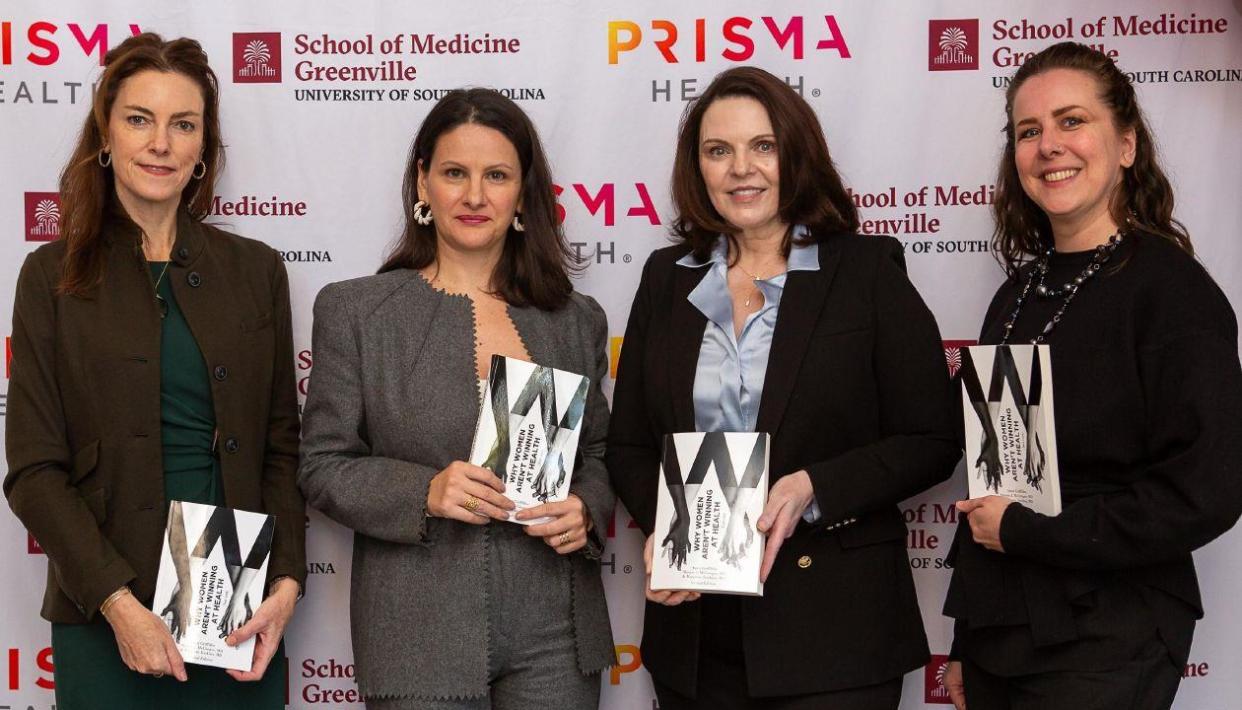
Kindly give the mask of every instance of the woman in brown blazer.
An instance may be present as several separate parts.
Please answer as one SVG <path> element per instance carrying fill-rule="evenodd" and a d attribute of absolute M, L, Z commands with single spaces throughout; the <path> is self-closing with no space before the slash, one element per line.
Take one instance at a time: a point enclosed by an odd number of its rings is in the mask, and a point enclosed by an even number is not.
<path fill-rule="evenodd" d="M 295 484 L 298 430 L 287 279 L 279 254 L 265 245 L 202 224 L 223 162 L 215 77 L 198 42 L 141 34 L 109 51 L 86 124 L 61 179 L 61 238 L 30 253 L 20 273 L 14 309 L 4 491 L 13 510 L 47 553 L 49 564 L 42 614 L 51 624 L 58 707 L 197 707 L 219 702 L 241 707 L 283 707 L 285 664 L 278 656 L 267 674 L 304 579 L 304 504 Z M 183 500 L 274 514 L 275 531 L 268 571 L 268 596 L 228 642 L 258 637 L 252 671 L 227 671 L 238 684 L 213 667 L 186 669 L 164 621 L 150 610 L 170 500 Z"/>

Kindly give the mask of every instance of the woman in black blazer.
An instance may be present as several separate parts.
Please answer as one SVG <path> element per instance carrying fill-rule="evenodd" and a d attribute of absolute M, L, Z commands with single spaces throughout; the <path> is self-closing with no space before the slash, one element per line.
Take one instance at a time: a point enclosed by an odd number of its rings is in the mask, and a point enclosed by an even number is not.
<path fill-rule="evenodd" d="M 651 254 L 633 303 L 620 362 L 606 458 L 615 489 L 645 534 L 652 535 L 663 434 L 688 431 L 759 431 L 771 434 L 769 501 L 756 526 L 766 534 L 764 596 L 751 598 L 649 590 L 642 651 L 662 708 L 897 708 L 903 674 L 926 662 L 928 651 L 904 544 L 906 529 L 897 503 L 948 477 L 960 454 L 952 427 L 953 406 L 941 343 L 934 319 L 905 275 L 901 244 L 889 237 L 859 237 L 857 212 L 832 164 L 818 120 L 809 105 L 781 80 L 757 68 L 724 71 L 686 111 L 678 143 L 673 180 L 678 244 Z M 650 568 L 653 540 L 648 536 L 645 558 Z"/>

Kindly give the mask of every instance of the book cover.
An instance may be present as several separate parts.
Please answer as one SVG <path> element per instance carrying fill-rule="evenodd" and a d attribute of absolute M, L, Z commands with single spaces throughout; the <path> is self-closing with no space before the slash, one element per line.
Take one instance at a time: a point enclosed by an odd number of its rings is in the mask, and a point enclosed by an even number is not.
<path fill-rule="evenodd" d="M 1000 345 L 996 346 L 971 346 L 962 349 L 961 375 L 969 497 L 1001 495 L 1012 499 L 1042 514 L 1054 516 L 1061 512 L 1054 415 L 1051 356 L 1048 345 Z"/>
<path fill-rule="evenodd" d="M 567 497 L 574 468 L 590 380 L 585 376 L 494 354 L 483 394 L 481 409 L 469 462 L 491 470 L 506 484 L 505 495 L 517 505 L 510 515 L 510 520 L 527 525 L 545 522 L 550 518 L 517 521 L 512 517 L 516 512 L 548 502 L 564 501 Z"/>
<path fill-rule="evenodd" d="M 655 523 L 651 588 L 762 596 L 763 586 L 759 580 L 765 537 L 755 529 L 767 498 L 769 436 L 765 433 L 694 433 L 674 433 L 665 436 Z"/>
<path fill-rule="evenodd" d="M 250 620 L 264 597 L 266 575 L 274 529 L 274 516 L 202 504 L 171 501 L 152 610 L 165 621 L 185 662 L 238 670 L 251 670 L 255 643 L 254 637 L 234 648 L 226 645 L 224 640 L 230 633 Z"/>

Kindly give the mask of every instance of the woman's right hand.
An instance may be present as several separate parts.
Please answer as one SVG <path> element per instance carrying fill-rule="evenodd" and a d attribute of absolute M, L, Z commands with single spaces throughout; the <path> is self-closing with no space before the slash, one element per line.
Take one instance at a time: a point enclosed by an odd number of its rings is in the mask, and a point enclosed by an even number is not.
<path fill-rule="evenodd" d="M 461 461 L 454 461 L 433 477 L 430 483 L 427 500 L 427 512 L 434 517 L 448 518 L 472 524 L 487 524 L 491 519 L 508 520 L 508 512 L 515 508 L 514 503 L 503 495 L 505 484 L 490 470 Z"/>
<path fill-rule="evenodd" d="M 646 540 L 644 548 L 643 559 L 646 572 L 645 577 L 645 596 L 650 601 L 669 606 L 675 606 L 688 601 L 696 601 L 700 596 L 700 592 L 685 590 L 663 590 L 653 591 L 651 587 L 653 560 L 653 536 L 649 535 Z"/>
<path fill-rule="evenodd" d="M 960 661 L 949 661 L 943 678 L 942 683 L 948 692 L 951 700 L 956 710 L 966 710 L 966 700 L 965 698 L 962 665 Z"/>
<path fill-rule="evenodd" d="M 105 617 L 113 629 L 121 656 L 126 666 L 136 672 L 155 676 L 170 675 L 183 682 L 187 680 L 184 662 L 163 620 L 140 604 L 132 595 L 125 594 L 110 606 Z"/>

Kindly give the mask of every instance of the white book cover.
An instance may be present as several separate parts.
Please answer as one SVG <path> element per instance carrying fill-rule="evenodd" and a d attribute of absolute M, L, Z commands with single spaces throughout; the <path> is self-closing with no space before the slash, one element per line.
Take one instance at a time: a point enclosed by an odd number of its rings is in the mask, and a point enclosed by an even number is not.
<path fill-rule="evenodd" d="M 766 537 L 755 528 L 766 502 L 769 475 L 768 466 L 769 435 L 765 433 L 706 433 L 696 432 L 665 435 L 655 522 L 651 589 L 656 590 L 682 590 L 762 596 L 763 586 L 759 579 Z"/>
<path fill-rule="evenodd" d="M 264 598 L 266 576 L 274 528 L 274 516 L 196 503 L 171 501 L 152 610 L 166 622 L 184 660 L 189 663 L 247 671 L 251 669 L 254 651 L 254 637 L 233 648 L 223 641 L 233 631 L 249 621 Z"/>
<path fill-rule="evenodd" d="M 568 497 L 590 382 L 589 377 L 494 354 L 484 391 L 469 463 L 492 470 L 505 484 L 505 495 L 517 506 L 510 514 L 510 520 L 527 525 L 542 523 L 551 519 L 514 520 L 515 512 L 549 502 L 560 502 Z"/>
<path fill-rule="evenodd" d="M 969 497 L 974 498 L 990 495 L 1005 496 L 1045 515 L 1054 516 L 1061 512 L 1061 505 L 1055 431 L 1051 355 L 1048 345 L 973 346 L 962 348 L 961 378 Z"/>

